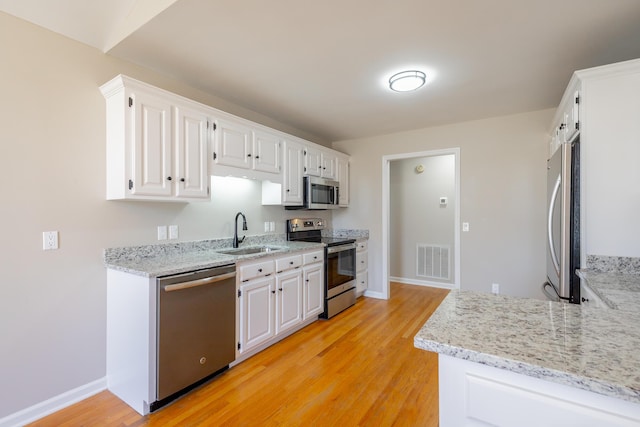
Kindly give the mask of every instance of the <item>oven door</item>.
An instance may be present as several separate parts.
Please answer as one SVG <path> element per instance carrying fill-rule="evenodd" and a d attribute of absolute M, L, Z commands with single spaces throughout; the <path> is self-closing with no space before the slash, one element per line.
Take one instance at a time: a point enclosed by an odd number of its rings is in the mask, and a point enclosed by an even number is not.
<path fill-rule="evenodd" d="M 327 298 L 331 298 L 345 291 L 355 287 L 356 251 L 356 246 L 353 242 L 349 244 L 330 247 L 327 248 L 326 271 Z"/>

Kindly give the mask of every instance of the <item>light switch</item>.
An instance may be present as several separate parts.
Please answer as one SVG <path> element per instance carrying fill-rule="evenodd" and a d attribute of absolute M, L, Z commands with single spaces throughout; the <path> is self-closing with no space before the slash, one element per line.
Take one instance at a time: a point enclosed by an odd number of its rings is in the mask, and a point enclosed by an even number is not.
<path fill-rule="evenodd" d="M 178 239 L 179 235 L 178 225 L 170 225 L 169 228 L 169 239 Z"/>
<path fill-rule="evenodd" d="M 164 226 L 158 226 L 157 229 L 157 239 L 160 240 L 167 240 L 167 227 L 166 225 Z"/>
<path fill-rule="evenodd" d="M 462 231 L 464 232 L 468 232 L 469 230 L 469 223 L 467 222 L 463 222 L 462 225 Z"/>

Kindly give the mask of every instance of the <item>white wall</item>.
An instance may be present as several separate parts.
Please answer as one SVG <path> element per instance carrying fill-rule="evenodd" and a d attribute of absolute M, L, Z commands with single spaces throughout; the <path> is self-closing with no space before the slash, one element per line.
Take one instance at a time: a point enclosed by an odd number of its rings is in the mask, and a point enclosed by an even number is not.
<path fill-rule="evenodd" d="M 300 215 L 279 208 L 260 206 L 260 185 L 249 181 L 242 192 L 220 194 L 223 188 L 213 188 L 213 202 L 188 204 L 106 201 L 105 101 L 98 87 L 116 75 L 122 73 L 218 108 L 308 139 L 312 137 L 213 97 L 155 73 L 110 57 L 96 50 L 0 12 L 0 117 L 0 170 L 4 182 L 0 219 L 2 226 L 2 244 L 0 248 L 0 396 L 0 418 L 105 376 L 106 274 L 102 264 L 103 248 L 156 243 L 156 226 L 174 224 L 180 226 L 180 241 L 233 236 L 232 226 L 235 212 L 242 210 L 247 216 L 250 234 L 262 234 L 264 220 L 277 221 L 279 233 L 284 232 L 284 218 Z M 42 252 L 42 231 L 60 231 L 60 250 Z"/>
<path fill-rule="evenodd" d="M 351 202 L 349 210 L 334 212 L 333 223 L 336 228 L 360 227 L 370 229 L 369 254 L 369 288 L 374 292 L 382 292 L 383 280 L 381 276 L 382 196 L 382 157 L 388 155 L 460 147 L 461 189 L 461 221 L 470 223 L 470 232 L 461 234 L 461 288 L 490 292 L 492 283 L 499 283 L 503 294 L 544 298 L 539 289 L 546 276 L 545 241 L 546 160 L 547 130 L 555 110 L 544 110 L 534 112 L 361 139 L 335 142 L 333 148 L 351 154 Z"/>
<path fill-rule="evenodd" d="M 610 66 L 600 67 L 579 72 L 582 80 L 583 117 L 581 117 L 582 129 L 581 139 L 582 199 L 584 240 L 585 255 L 640 257 L 640 222 L 637 217 L 640 210 L 640 96 L 640 59 Z"/>
<path fill-rule="evenodd" d="M 390 161 L 390 276 L 400 279 L 409 279 L 409 284 L 418 281 L 430 281 L 450 284 L 454 282 L 454 255 L 455 247 L 454 236 L 456 202 L 455 197 L 455 156 L 451 154 Z M 450 252 L 449 279 L 439 279 L 418 277 L 416 273 L 417 244 L 439 245 L 448 246 Z M 447 205 L 440 205 L 440 197 L 447 197 Z M 416 172 L 417 165 L 422 165 L 425 170 L 421 173 Z"/>

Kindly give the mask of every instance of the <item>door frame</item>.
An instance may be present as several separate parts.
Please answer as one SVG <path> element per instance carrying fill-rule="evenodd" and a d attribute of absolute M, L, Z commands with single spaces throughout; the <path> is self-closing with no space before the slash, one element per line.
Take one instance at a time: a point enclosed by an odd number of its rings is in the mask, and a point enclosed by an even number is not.
<path fill-rule="evenodd" d="M 450 288 L 455 289 L 460 288 L 460 186 L 460 147 L 445 149 L 382 156 L 382 272 L 383 283 L 382 290 L 382 297 L 389 300 L 390 294 L 390 282 L 389 278 L 390 262 L 390 241 L 389 237 L 390 233 L 390 165 L 391 161 L 415 158 L 428 157 L 432 157 L 444 155 L 454 155 L 455 163 L 455 194 L 456 200 L 454 216 L 454 242 L 455 246 L 454 255 L 454 270 L 455 278 L 454 282 Z"/>

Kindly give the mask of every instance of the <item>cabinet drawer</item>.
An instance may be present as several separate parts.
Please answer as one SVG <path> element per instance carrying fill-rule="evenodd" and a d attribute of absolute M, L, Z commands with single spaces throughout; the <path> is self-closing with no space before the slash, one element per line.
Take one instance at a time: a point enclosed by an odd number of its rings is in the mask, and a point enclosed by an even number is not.
<path fill-rule="evenodd" d="M 248 264 L 240 265 L 238 269 L 239 271 L 239 277 L 241 282 L 245 282 L 254 278 L 266 276 L 274 273 L 275 269 L 273 259 L 269 259 L 271 260 Z"/>
<path fill-rule="evenodd" d="M 366 251 L 368 248 L 368 242 L 366 241 L 359 241 L 361 242 L 356 242 L 356 248 L 357 252 Z"/>
<path fill-rule="evenodd" d="M 302 266 L 302 255 L 298 254 L 299 255 L 294 255 L 280 258 L 276 259 L 276 272 L 280 272 L 292 269 L 298 267 Z"/>
<path fill-rule="evenodd" d="M 356 252 L 356 271 L 359 272 L 367 270 L 368 266 L 368 252 L 366 251 L 364 252 Z"/>
<path fill-rule="evenodd" d="M 305 265 L 323 261 L 324 259 L 324 251 L 322 250 L 318 250 L 320 251 L 316 251 L 308 253 L 303 254 L 303 264 Z"/>
<path fill-rule="evenodd" d="M 367 289 L 368 285 L 368 271 L 364 271 L 356 274 L 356 290 L 359 292 Z"/>

